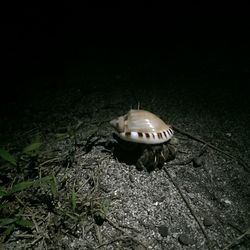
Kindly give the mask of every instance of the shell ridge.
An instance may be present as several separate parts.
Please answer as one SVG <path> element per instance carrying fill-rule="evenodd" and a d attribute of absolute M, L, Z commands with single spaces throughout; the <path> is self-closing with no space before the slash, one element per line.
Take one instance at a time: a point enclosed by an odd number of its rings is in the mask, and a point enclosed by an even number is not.
<path fill-rule="evenodd" d="M 123 116 L 124 118 L 124 128 L 122 132 L 117 131 L 120 138 L 127 141 L 148 144 L 158 144 L 163 143 L 171 139 L 174 133 L 171 127 L 155 115 L 147 111 L 143 110 L 130 110 L 127 114 Z"/>

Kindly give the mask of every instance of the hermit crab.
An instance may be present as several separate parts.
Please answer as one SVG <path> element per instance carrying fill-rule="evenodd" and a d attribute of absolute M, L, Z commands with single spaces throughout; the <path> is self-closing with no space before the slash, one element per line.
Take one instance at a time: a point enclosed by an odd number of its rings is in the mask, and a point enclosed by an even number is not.
<path fill-rule="evenodd" d="M 128 113 L 110 121 L 111 126 L 115 129 L 114 137 L 118 142 L 118 146 L 115 151 L 115 155 L 129 163 L 135 163 L 138 169 L 144 169 L 151 171 L 157 168 L 161 168 L 165 162 L 169 161 L 175 158 L 176 152 L 176 148 L 171 142 L 174 132 L 170 125 L 168 125 L 158 117 L 149 111 L 131 109 Z"/>

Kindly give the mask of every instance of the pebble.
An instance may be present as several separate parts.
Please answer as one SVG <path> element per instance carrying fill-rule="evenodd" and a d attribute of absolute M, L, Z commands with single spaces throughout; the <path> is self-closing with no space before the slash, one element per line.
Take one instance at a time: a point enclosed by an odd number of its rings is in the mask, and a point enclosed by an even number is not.
<path fill-rule="evenodd" d="M 135 179 L 134 175 L 130 174 L 129 173 L 129 178 L 132 183 L 136 182 L 135 181 Z"/>
<path fill-rule="evenodd" d="M 187 234 L 181 234 L 178 239 L 181 244 L 186 245 L 190 245 L 194 244 L 193 238 L 192 240 Z"/>
<path fill-rule="evenodd" d="M 213 225 L 214 223 L 214 221 L 209 217 L 205 217 L 204 216 L 203 221 L 204 226 L 208 227 Z"/>
<path fill-rule="evenodd" d="M 158 227 L 158 230 L 161 236 L 163 237 L 167 237 L 169 235 L 169 231 L 167 226 L 163 225 L 162 225 Z"/>
<path fill-rule="evenodd" d="M 203 158 L 199 157 L 197 157 L 193 159 L 193 166 L 197 168 L 197 167 L 201 167 L 204 163 L 204 162 Z"/>

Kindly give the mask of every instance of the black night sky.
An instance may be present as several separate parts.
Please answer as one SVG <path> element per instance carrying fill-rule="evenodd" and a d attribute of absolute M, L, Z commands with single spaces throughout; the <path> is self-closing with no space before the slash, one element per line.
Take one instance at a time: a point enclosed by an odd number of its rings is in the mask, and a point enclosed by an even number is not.
<path fill-rule="evenodd" d="M 160 11 L 158 18 L 153 17 L 154 13 L 157 17 L 157 10 L 151 11 L 147 7 L 142 13 L 142 17 L 136 16 L 137 12 L 133 12 L 131 20 L 126 20 L 126 9 L 118 8 L 76 8 L 69 5 L 62 10 L 54 9 L 47 10 L 39 7 L 23 7 L 15 12 L 5 22 L 2 39 L 4 43 L 2 60 L 3 70 L 2 88 L 7 90 L 1 92 L 1 99 L 8 102 L 9 98 L 26 100 L 30 96 L 37 95 L 41 91 L 48 89 L 55 92 L 58 88 L 73 87 L 77 83 L 69 79 L 73 76 L 84 76 L 88 79 L 95 79 L 105 78 L 106 82 L 117 72 L 126 76 L 135 84 L 144 79 L 161 82 L 164 78 L 205 76 L 220 79 L 219 84 L 228 88 L 230 84 L 229 79 L 240 77 L 244 80 L 240 83 L 244 93 L 249 79 L 249 64 L 250 52 L 248 39 L 244 38 L 244 32 L 241 32 L 237 24 L 223 20 L 221 22 L 200 17 L 200 24 L 197 19 L 190 20 L 185 18 L 178 20 L 164 17 Z M 111 80 L 108 88 L 112 89 Z M 5 95 L 10 91 L 12 95 Z"/>

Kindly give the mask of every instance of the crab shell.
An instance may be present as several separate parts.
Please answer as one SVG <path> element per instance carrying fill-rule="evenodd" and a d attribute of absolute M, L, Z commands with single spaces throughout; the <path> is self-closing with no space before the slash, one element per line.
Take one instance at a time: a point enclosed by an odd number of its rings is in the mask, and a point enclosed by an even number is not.
<path fill-rule="evenodd" d="M 117 135 L 123 140 L 137 143 L 150 144 L 158 144 L 163 143 L 171 139 L 174 133 L 171 127 L 163 122 L 161 119 L 152 113 L 144 110 L 134 110 L 132 109 L 126 114 L 115 119 L 110 122 L 111 126 L 115 128 Z"/>

